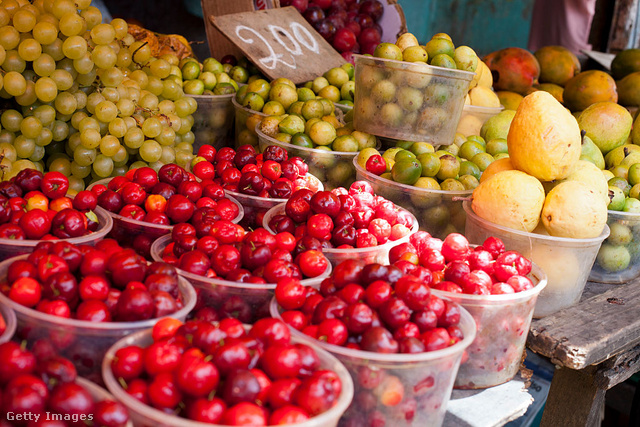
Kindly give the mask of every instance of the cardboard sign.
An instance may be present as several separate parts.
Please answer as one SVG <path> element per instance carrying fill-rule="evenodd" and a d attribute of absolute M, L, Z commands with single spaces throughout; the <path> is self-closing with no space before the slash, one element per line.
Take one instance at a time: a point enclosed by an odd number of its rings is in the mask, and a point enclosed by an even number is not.
<path fill-rule="evenodd" d="M 272 79 L 283 77 L 289 78 L 296 84 L 305 82 L 320 76 L 330 68 L 339 66 L 346 62 L 342 56 L 312 28 L 293 6 L 282 8 L 218 16 L 209 16 L 210 22 L 226 37 L 242 50 L 246 57 L 261 70 L 263 74 Z"/>
<path fill-rule="evenodd" d="M 271 9 L 279 6 L 279 0 L 201 0 L 201 3 L 204 17 L 215 16 L 220 16 L 228 14 L 258 10 Z M 237 57 L 242 56 L 242 51 L 235 45 L 222 35 L 219 30 L 209 23 L 208 19 L 205 19 L 205 27 L 211 56 L 219 60 L 226 55 L 233 55 Z"/>

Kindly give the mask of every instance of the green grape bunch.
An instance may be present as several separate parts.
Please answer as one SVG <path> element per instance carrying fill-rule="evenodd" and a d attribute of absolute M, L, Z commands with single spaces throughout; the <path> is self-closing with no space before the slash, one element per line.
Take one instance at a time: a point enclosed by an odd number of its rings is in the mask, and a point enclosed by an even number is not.
<path fill-rule="evenodd" d="M 26 167 L 58 171 L 69 177 L 71 193 L 81 191 L 90 182 L 112 176 L 122 175 L 130 169 L 148 165 L 157 170 L 164 164 L 175 163 L 187 169 L 194 158 L 193 152 L 194 134 L 192 130 L 197 103 L 193 98 L 185 95 L 179 60 L 175 55 L 153 56 L 150 46 L 128 34 L 128 24 L 123 19 L 114 19 L 109 23 L 103 23 L 100 11 L 87 0 L 1 0 L 0 6 L 0 172 L 3 180 L 9 179 Z"/>

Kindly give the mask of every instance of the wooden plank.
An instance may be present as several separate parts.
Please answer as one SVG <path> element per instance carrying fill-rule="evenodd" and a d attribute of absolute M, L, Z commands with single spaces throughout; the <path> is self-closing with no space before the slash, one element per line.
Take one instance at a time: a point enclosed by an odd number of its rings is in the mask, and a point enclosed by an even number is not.
<path fill-rule="evenodd" d="M 602 389 L 607 390 L 625 381 L 640 370 L 640 344 L 633 348 L 613 357 L 599 365 L 595 378 L 596 385 Z"/>
<path fill-rule="evenodd" d="M 601 363 L 610 357 L 634 346 L 640 342 L 640 285 L 640 280 L 635 280 L 590 298 L 574 306 L 547 317 L 532 322 L 527 344 L 530 349 L 551 359 L 553 363 L 574 369 L 581 369 L 589 365 Z"/>
<path fill-rule="evenodd" d="M 282 8 L 209 17 L 211 22 L 225 37 L 238 46 L 249 59 L 267 76 L 272 79 L 283 77 L 288 78 L 295 83 L 301 83 L 312 80 L 333 67 L 338 67 L 345 63 L 344 58 L 321 36 L 313 28 L 293 7 Z"/>
<path fill-rule="evenodd" d="M 616 0 L 609 38 L 608 51 L 615 53 L 633 47 L 636 39 L 638 4 L 638 0 Z"/>
<path fill-rule="evenodd" d="M 579 371 L 563 368 L 556 369 L 541 421 L 540 427 L 581 427 L 585 426 L 590 427 L 600 426 L 602 408 L 605 396 L 605 390 L 598 388 L 594 381 L 595 367 L 590 367 Z"/>

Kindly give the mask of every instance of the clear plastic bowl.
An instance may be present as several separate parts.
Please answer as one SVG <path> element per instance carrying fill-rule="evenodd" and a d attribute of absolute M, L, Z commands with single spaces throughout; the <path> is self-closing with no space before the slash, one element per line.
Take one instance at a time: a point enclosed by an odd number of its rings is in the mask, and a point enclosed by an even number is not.
<path fill-rule="evenodd" d="M 116 352 L 121 348 L 134 345 L 146 347 L 153 343 L 150 331 L 141 331 L 118 341 L 109 349 L 102 363 L 102 371 L 104 380 L 109 391 L 124 405 L 129 409 L 130 416 L 136 426 L 141 427 L 222 427 L 211 424 L 192 421 L 176 416 L 167 414 L 161 411 L 141 403 L 126 392 L 112 373 L 111 364 Z M 329 410 L 302 423 L 295 424 L 296 427 L 336 427 L 341 417 L 352 401 L 354 390 L 354 386 L 348 371 L 336 358 L 316 345 L 312 345 L 319 357 L 321 369 L 330 369 L 337 373 L 342 383 L 342 391 L 336 404 Z M 292 342 L 301 342 L 309 345 L 308 341 L 292 336 Z"/>
<path fill-rule="evenodd" d="M 120 244 L 128 247 L 132 246 L 135 239 L 139 236 L 144 236 L 153 241 L 159 237 L 171 233 L 173 225 L 154 224 L 144 221 L 136 220 L 131 218 L 127 218 L 121 215 L 107 211 L 108 215 L 113 219 L 113 227 L 110 235 L 117 240 Z M 244 210 L 241 204 L 231 196 L 226 197 L 239 207 L 239 214 L 232 222 L 238 224 L 242 219 L 244 214 Z M 97 185 L 103 185 L 107 186 L 112 178 L 107 178 L 91 184 L 87 189 L 89 190 Z"/>
<path fill-rule="evenodd" d="M 432 289 L 432 293 L 440 297 L 445 297 L 456 302 L 466 309 L 474 319 L 477 326 L 475 341 L 467 348 L 468 359 L 461 364 L 453 387 L 463 389 L 474 389 L 491 387 L 511 380 L 519 371 L 529 329 L 538 296 L 547 284 L 546 274 L 534 263 L 529 278 L 534 282 L 534 289 L 513 294 L 495 295 L 475 295 L 454 293 Z"/>
<path fill-rule="evenodd" d="M 286 202 L 288 199 L 278 198 L 268 198 L 250 195 L 228 190 L 225 190 L 225 193 L 235 199 L 243 206 L 244 210 L 242 221 L 239 223 L 246 228 L 254 228 L 262 226 L 262 216 L 270 209 L 278 204 Z M 324 191 L 324 186 L 315 176 L 308 174 L 305 176 L 309 179 L 314 179 L 318 186 L 318 191 Z"/>
<path fill-rule="evenodd" d="M 264 118 L 267 117 L 267 114 L 244 107 L 238 103 L 234 96 L 232 99 L 232 104 L 235 110 L 235 143 L 236 147 L 244 145 L 251 145 L 257 148 L 259 145 L 258 136 L 255 130 L 255 126 Z"/>
<path fill-rule="evenodd" d="M 316 340 L 290 327 L 292 337 L 298 338 L 305 343 L 318 346 L 332 354 L 346 366 L 353 379 L 355 391 L 355 400 L 346 413 L 344 419 L 356 419 L 361 422 L 355 425 L 370 425 L 367 415 L 375 411 L 389 412 L 398 421 L 398 425 L 410 427 L 440 426 L 444 418 L 454 382 L 464 351 L 474 340 L 476 333 L 476 326 L 472 316 L 462 307 L 459 326 L 464 336 L 463 340 L 450 347 L 440 350 L 415 354 L 384 354 L 351 349 Z M 370 403 L 375 403 L 368 413 L 358 403 L 360 395 L 370 395 L 373 390 L 362 385 L 361 381 L 377 374 L 398 377 L 404 389 L 404 399 L 394 406 L 385 406 L 375 397 L 365 400 Z M 281 319 L 278 305 L 274 297 L 270 305 L 272 317 Z M 412 418 L 408 418 L 410 413 L 414 414 Z M 415 402 L 415 407 L 410 402 Z"/>
<path fill-rule="evenodd" d="M 352 110 L 353 108 L 353 106 L 334 102 L 335 107 L 344 113 L 346 113 Z"/>
<path fill-rule="evenodd" d="M 323 184 L 326 190 L 331 190 L 338 187 L 343 187 L 348 188 L 357 179 L 353 167 L 353 159 L 357 157 L 358 152 L 349 152 L 329 151 L 312 148 L 302 147 L 280 141 L 266 135 L 258 128 L 255 129 L 259 139 L 260 150 L 263 151 L 268 145 L 275 145 L 281 147 L 287 151 L 290 156 L 297 156 L 302 158 L 309 166 L 309 173 L 317 177 Z"/>
<path fill-rule="evenodd" d="M 105 401 L 118 401 L 115 397 L 106 390 L 95 383 L 87 379 L 80 377 L 76 377 L 75 383 L 79 385 L 83 388 L 90 394 L 93 399 L 95 403 Z M 126 425 L 126 427 L 132 427 L 133 424 L 130 420 Z"/>
<path fill-rule="evenodd" d="M 539 266 L 547 275 L 547 286 L 541 293 L 538 299 L 533 317 L 538 318 L 546 316 L 573 305 L 579 301 L 601 244 L 609 235 L 609 227 L 606 226 L 599 237 L 587 239 L 564 238 L 520 231 L 495 224 L 481 218 L 473 212 L 470 202 L 465 202 L 463 206 L 467 214 L 466 229 L 465 235 L 470 243 L 482 244 L 488 237 L 492 236 L 500 238 L 509 250 L 516 250 Z"/>
<path fill-rule="evenodd" d="M 354 128 L 360 131 L 387 138 L 412 141 L 426 141 L 436 145 L 449 145 L 453 143 L 454 137 L 464 104 L 464 100 L 474 73 L 470 72 L 433 66 L 423 63 L 415 63 L 355 55 L 355 75 L 356 89 L 354 103 Z"/>
<path fill-rule="evenodd" d="M 196 100 L 198 105 L 196 112 L 193 113 L 194 123 L 192 127 L 192 131 L 195 136 L 195 141 L 193 145 L 195 153 L 203 145 L 208 144 L 213 146 L 217 149 L 224 147 L 233 137 L 230 132 L 234 121 L 234 109 L 231 101 L 235 94 L 229 94 L 225 95 L 188 95 Z"/>
<path fill-rule="evenodd" d="M 501 112 L 504 108 L 504 105 L 496 108 L 492 107 L 482 107 L 465 104 L 456 130 L 457 133 L 461 133 L 466 137 L 473 135 L 479 135 L 483 124 L 490 118 Z"/>
<path fill-rule="evenodd" d="M 323 249 L 323 253 L 331 263 L 335 266 L 348 259 L 357 258 L 369 263 L 389 264 L 389 252 L 392 248 L 401 244 L 409 242 L 410 236 L 419 230 L 418 222 L 413 214 L 410 213 L 413 220 L 413 224 L 408 235 L 393 241 L 390 240 L 383 244 L 372 247 L 362 248 L 341 249 L 335 248 L 327 248 Z M 277 234 L 269 227 L 269 223 L 274 216 L 278 215 L 285 214 L 285 207 L 286 203 L 282 203 L 270 209 L 264 216 L 263 221 L 263 227 L 273 234 Z"/>
<path fill-rule="evenodd" d="M 188 272 L 178 268 L 179 275 L 189 281 L 196 290 L 198 297 L 198 303 L 196 308 L 211 307 L 217 310 L 227 303 L 234 302 L 236 310 L 239 314 L 239 319 L 245 323 L 251 323 L 261 318 L 269 317 L 269 302 L 273 296 L 276 285 L 275 283 L 265 284 L 255 284 L 234 282 L 218 278 L 209 278 Z M 151 246 L 151 256 L 156 261 L 161 261 L 164 250 L 171 241 L 171 235 L 158 238 Z M 306 286 L 319 286 L 322 281 L 331 274 L 332 267 L 330 262 L 326 271 L 318 277 L 305 279 L 300 282 Z"/>
<path fill-rule="evenodd" d="M 156 323 L 158 319 L 130 322 L 90 322 L 64 318 L 40 312 L 16 303 L 0 292 L 0 304 L 9 307 L 15 312 L 17 319 L 17 327 L 16 336 L 21 340 L 27 340 L 29 345 L 39 339 L 49 339 L 59 351 L 59 354 L 71 360 L 78 370 L 78 374 L 100 383 L 100 363 L 107 349 L 117 340 L 134 332 L 150 328 Z M 194 307 L 196 303 L 196 292 L 186 279 L 180 278 L 180 292 L 184 307 L 169 316 L 184 320 Z M 27 259 L 28 255 L 23 255 L 0 262 L 0 282 L 6 280 L 7 270 L 14 261 Z"/>
<path fill-rule="evenodd" d="M 353 159 L 353 164 L 356 170 L 356 179 L 367 181 L 371 184 L 376 194 L 384 197 L 409 211 L 419 219 L 420 229 L 429 232 L 432 236 L 444 239 L 449 234 L 458 232 L 464 235 L 466 215 L 462 207 L 463 199 L 471 196 L 473 190 L 457 191 L 450 191 L 426 189 L 400 183 L 378 176 L 367 171 L 358 164 L 357 159 Z"/>
<path fill-rule="evenodd" d="M 76 245 L 80 245 L 85 244 L 90 245 L 94 245 L 105 238 L 111 231 L 114 225 L 113 219 L 107 211 L 100 207 L 96 207 L 94 211 L 98 219 L 99 224 L 96 231 L 84 236 L 66 239 L 59 239 L 63 241 Z M 15 256 L 33 252 L 34 247 L 42 240 L 19 240 L 0 238 L 0 260 L 2 260 Z"/>
<path fill-rule="evenodd" d="M 4 343 L 10 340 L 13 336 L 16 330 L 17 324 L 17 320 L 15 312 L 9 307 L 5 305 L 0 305 L 0 315 L 3 319 L 6 325 L 6 328 L 4 332 L 0 337 L 0 344 Z"/>
<path fill-rule="evenodd" d="M 603 283 L 620 284 L 625 283 L 640 276 L 640 214 L 627 212 L 609 211 L 607 222 L 611 232 L 600 249 L 594 265 L 589 276 L 589 280 Z"/>

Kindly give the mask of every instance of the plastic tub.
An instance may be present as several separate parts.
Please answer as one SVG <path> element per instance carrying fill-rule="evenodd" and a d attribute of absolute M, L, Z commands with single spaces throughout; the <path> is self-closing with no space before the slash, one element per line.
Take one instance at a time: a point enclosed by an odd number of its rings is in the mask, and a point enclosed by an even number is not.
<path fill-rule="evenodd" d="M 60 241 L 65 241 L 75 245 L 80 245 L 85 244 L 93 246 L 98 242 L 104 239 L 111 230 L 114 224 L 111 216 L 107 211 L 100 207 L 96 207 L 94 211 L 99 221 L 98 230 L 84 236 L 66 239 L 60 239 Z M 4 260 L 11 257 L 33 252 L 34 247 L 42 240 L 19 240 L 0 238 L 0 260 Z"/>
<path fill-rule="evenodd" d="M 39 339 L 47 339 L 51 340 L 61 355 L 71 360 L 77 368 L 79 375 L 86 377 L 100 383 L 100 363 L 107 349 L 117 340 L 134 332 L 150 328 L 156 323 L 157 319 L 132 322 L 91 322 L 59 317 L 43 313 L 19 304 L 0 293 L 0 306 L 4 305 L 10 308 L 15 312 L 17 319 L 17 329 L 16 336 L 21 340 L 27 340 L 29 345 Z M 184 321 L 189 312 L 193 309 L 196 303 L 196 292 L 186 279 L 180 278 L 180 291 L 184 307 L 170 316 Z M 28 255 L 24 255 L 0 262 L 0 281 L 4 281 L 10 264 L 17 260 L 27 259 Z"/>
<path fill-rule="evenodd" d="M 498 225 L 485 220 L 476 215 L 471 208 L 470 202 L 465 202 L 463 206 L 467 214 L 466 230 L 465 235 L 470 243 L 482 244 L 487 237 L 494 236 L 500 238 L 509 250 L 516 250 L 539 266 L 547 275 L 548 284 L 539 296 L 533 316 L 539 318 L 546 316 L 573 305 L 579 301 L 601 244 L 609 235 L 609 229 L 607 225 L 599 237 L 587 239 L 577 239 L 556 237 L 520 231 Z"/>
<path fill-rule="evenodd" d="M 395 139 L 413 141 L 426 141 L 436 145 L 449 145 L 453 143 L 454 137 L 464 104 L 464 100 L 474 73 L 470 72 L 433 66 L 423 63 L 414 63 L 355 55 L 355 79 L 356 89 L 354 103 L 354 126 L 357 130 L 379 136 Z"/>
<path fill-rule="evenodd" d="M 255 129 L 257 124 L 264 118 L 267 117 L 267 114 L 244 107 L 238 103 L 234 96 L 232 99 L 232 104 L 235 110 L 235 146 L 239 147 L 243 145 L 251 145 L 257 148 L 259 144 L 258 137 Z"/>
<path fill-rule="evenodd" d="M 188 272 L 177 268 L 179 275 L 189 281 L 196 290 L 198 297 L 197 308 L 206 307 L 221 308 L 230 303 L 238 314 L 238 318 L 244 323 L 252 323 L 261 318 L 269 317 L 268 305 L 274 294 L 276 284 L 254 284 L 234 282 L 218 278 L 209 278 Z M 167 245 L 171 242 L 171 235 L 158 238 L 151 246 L 151 255 L 154 261 L 162 261 L 162 254 Z M 307 286 L 318 286 L 327 277 L 331 274 L 332 267 L 330 262 L 327 270 L 318 277 L 301 280 L 301 283 Z"/>
<path fill-rule="evenodd" d="M 353 161 L 357 156 L 359 152 L 349 152 L 329 151 L 312 148 L 307 148 L 298 146 L 280 141 L 266 135 L 259 128 L 255 129 L 259 139 L 260 150 L 263 151 L 268 145 L 275 145 L 281 147 L 287 151 L 290 156 L 300 156 L 309 166 L 309 173 L 317 177 L 322 183 L 327 191 L 339 187 L 343 187 L 348 188 L 356 179 L 355 171 L 353 167 Z"/>
<path fill-rule="evenodd" d="M 141 403 L 126 392 L 114 376 L 111 370 L 111 364 L 116 352 L 121 348 L 133 345 L 146 347 L 153 343 L 150 331 L 142 331 L 117 341 L 108 351 L 102 363 L 102 372 L 105 383 L 110 392 L 124 405 L 129 409 L 130 416 L 135 425 L 139 427 L 222 427 L 211 424 L 192 421 L 177 416 L 171 415 Z M 302 423 L 295 424 L 296 427 L 336 427 L 341 417 L 352 401 L 354 389 L 353 383 L 346 368 L 332 355 L 314 345 L 313 347 L 319 357 L 321 369 L 330 369 L 337 373 L 342 383 L 342 391 L 336 404 L 329 410 Z M 292 336 L 292 342 L 301 342 L 308 344 L 306 340 Z"/>
<path fill-rule="evenodd" d="M 466 309 L 475 320 L 477 327 L 475 340 L 467 349 L 468 359 L 461 364 L 455 382 L 454 388 L 469 389 L 487 388 L 510 381 L 519 371 L 529 329 L 538 296 L 547 284 L 546 274 L 534 263 L 529 277 L 536 286 L 530 290 L 512 294 L 496 295 L 474 295 L 454 293 L 432 289 L 432 293 L 442 298 L 445 297 L 456 302 Z"/>
<path fill-rule="evenodd" d="M 194 123 L 192 127 L 192 131 L 195 135 L 194 152 L 197 152 L 202 145 L 209 144 L 219 149 L 227 145 L 228 142 L 232 140 L 231 130 L 234 120 L 234 110 L 231 101 L 235 94 L 228 94 L 226 95 L 188 95 L 196 100 L 198 105 L 196 112 L 193 113 Z"/>
<path fill-rule="evenodd" d="M 288 199 L 278 198 L 268 198 L 250 195 L 228 190 L 224 192 L 239 202 L 244 207 L 244 214 L 241 222 L 239 223 L 246 228 L 254 228 L 262 226 L 262 216 L 271 208 L 281 203 L 285 203 Z M 314 176 L 310 174 L 306 174 L 308 179 L 314 179 L 318 185 L 318 191 L 323 191 L 325 186 Z"/>
<path fill-rule="evenodd" d="M 462 205 L 463 199 L 471 196 L 473 190 L 457 191 L 450 191 L 426 189 L 395 182 L 368 172 L 358 164 L 357 159 L 353 159 L 353 164 L 356 170 L 356 179 L 367 181 L 371 184 L 376 194 L 384 197 L 398 205 L 408 210 L 418 218 L 420 229 L 429 232 L 432 236 L 444 239 L 448 234 L 456 232 L 464 235 L 466 215 Z"/>
<path fill-rule="evenodd" d="M 0 337 L 0 344 L 4 343 L 10 340 L 13 336 L 15 332 L 17 324 L 17 320 L 15 312 L 9 307 L 5 305 L 0 305 L 0 315 L 3 319 L 5 323 L 6 327 L 4 333 Z"/>
<path fill-rule="evenodd" d="M 417 427 L 438 426 L 442 424 L 456 375 L 465 349 L 473 342 L 476 332 L 476 326 L 472 317 L 465 309 L 461 308 L 461 319 L 459 324 L 464 336 L 463 340 L 453 346 L 440 350 L 415 354 L 384 354 L 351 349 L 316 340 L 290 327 L 292 337 L 298 338 L 306 344 L 319 346 L 333 355 L 346 366 L 354 381 L 355 395 L 354 403 L 348 410 L 343 420 L 355 419 L 355 425 L 377 425 L 369 422 L 368 416 L 375 411 L 387 412 L 398 421 L 397 426 Z M 398 377 L 404 389 L 404 399 L 395 406 L 383 406 L 372 394 L 371 387 L 364 387 L 359 380 L 368 380 L 378 374 Z M 269 305 L 273 317 L 280 318 L 279 308 L 274 298 Z M 359 401 L 361 395 L 368 397 L 365 401 L 371 406 L 366 413 Z M 409 419 L 410 413 L 415 414 Z"/>
<path fill-rule="evenodd" d="M 75 383 L 79 385 L 83 388 L 90 394 L 94 401 L 96 403 L 104 401 L 117 401 L 115 397 L 106 390 L 93 382 L 81 377 L 76 377 Z M 126 425 L 126 427 L 132 427 L 133 424 L 130 420 Z"/>
<path fill-rule="evenodd" d="M 483 124 L 490 118 L 501 112 L 504 108 L 504 106 L 496 107 L 482 107 L 465 104 L 456 130 L 457 133 L 461 133 L 466 137 L 473 135 L 479 135 Z"/>
<path fill-rule="evenodd" d="M 608 211 L 608 225 L 611 231 L 610 235 L 605 241 L 600 249 L 594 265 L 589 276 L 589 280 L 603 283 L 622 284 L 640 276 L 640 214 L 626 212 Z"/>
<path fill-rule="evenodd" d="M 116 213 L 105 211 L 113 220 L 113 226 L 111 236 L 117 240 L 122 245 L 129 247 L 133 245 L 134 240 L 140 236 L 147 237 L 151 242 L 159 237 L 171 233 L 173 225 L 154 224 L 147 222 L 125 217 Z M 237 224 L 241 221 L 244 214 L 243 206 L 231 196 L 226 197 L 239 207 L 239 214 L 232 222 Z M 107 186 L 109 182 L 112 178 L 107 178 L 91 184 L 87 189 L 89 190 L 93 187 L 101 184 Z"/>
<path fill-rule="evenodd" d="M 389 251 L 394 247 L 403 243 L 409 242 L 410 236 L 419 230 L 418 222 L 412 213 L 413 225 L 410 230 L 410 233 L 400 239 L 392 241 L 390 240 L 383 244 L 372 247 L 363 248 L 341 249 L 333 248 L 323 249 L 323 253 L 334 266 L 348 259 L 357 258 L 363 260 L 367 263 L 372 263 L 389 264 Z M 282 203 L 269 210 L 264 216 L 263 223 L 263 227 L 273 234 L 277 234 L 269 227 L 269 222 L 274 216 L 284 214 L 286 203 Z"/>

